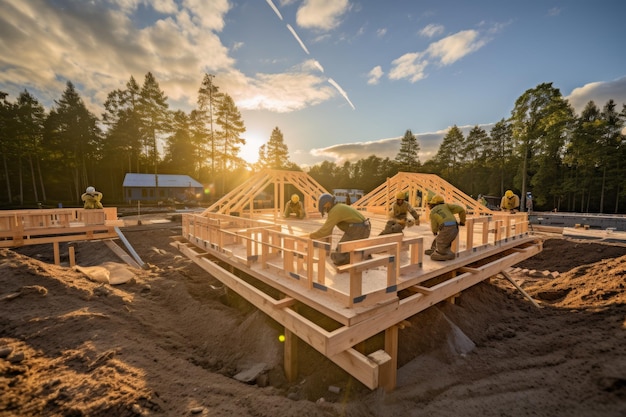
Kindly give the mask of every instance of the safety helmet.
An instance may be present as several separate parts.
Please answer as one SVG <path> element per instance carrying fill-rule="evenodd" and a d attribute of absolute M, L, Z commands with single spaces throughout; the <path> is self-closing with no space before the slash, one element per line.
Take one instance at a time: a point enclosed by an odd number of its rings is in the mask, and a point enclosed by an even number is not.
<path fill-rule="evenodd" d="M 299 202 L 300 200 L 299 196 L 297 194 L 293 194 L 291 197 L 291 202 L 295 204 Z"/>
<path fill-rule="evenodd" d="M 505 192 L 505 196 L 508 198 L 512 197 L 514 194 L 512 190 L 508 190 Z"/>
<path fill-rule="evenodd" d="M 324 207 L 326 203 L 330 203 L 332 204 L 334 200 L 333 196 L 327 193 L 324 193 L 319 196 L 318 203 L 318 209 L 321 214 L 322 214 L 322 218 L 324 215 Z"/>
<path fill-rule="evenodd" d="M 444 203 L 444 199 L 443 196 L 439 195 L 434 195 L 431 199 L 429 203 L 431 205 L 436 205 Z"/>
<path fill-rule="evenodd" d="M 92 186 L 90 186 L 86 188 L 86 192 L 89 193 L 94 193 L 96 191 L 94 187 Z"/>
<path fill-rule="evenodd" d="M 406 196 L 405 192 L 398 192 L 396 195 L 396 199 L 400 199 L 404 200 L 406 197 Z"/>

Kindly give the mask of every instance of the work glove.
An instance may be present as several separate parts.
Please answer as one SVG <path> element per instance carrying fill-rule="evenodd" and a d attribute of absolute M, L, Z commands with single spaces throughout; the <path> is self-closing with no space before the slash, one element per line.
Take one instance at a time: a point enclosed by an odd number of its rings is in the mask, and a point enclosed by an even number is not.
<path fill-rule="evenodd" d="M 415 222 L 413 219 L 409 219 L 411 220 L 407 220 L 407 227 L 411 227 L 414 226 Z"/>

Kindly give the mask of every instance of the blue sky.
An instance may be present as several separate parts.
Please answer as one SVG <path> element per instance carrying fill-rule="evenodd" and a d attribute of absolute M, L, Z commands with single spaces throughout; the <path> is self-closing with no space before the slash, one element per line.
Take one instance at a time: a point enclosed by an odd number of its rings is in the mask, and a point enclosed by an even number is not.
<path fill-rule="evenodd" d="M 26 88 L 48 108 L 61 96 L 67 81 L 73 82 L 90 110 L 100 117 L 108 92 L 125 86 L 131 75 L 141 84 L 146 73 L 152 71 L 174 109 L 192 110 L 204 73 L 215 74 L 215 83 L 233 98 L 241 112 L 247 130 L 242 136 L 249 142 L 240 155 L 250 161 L 256 161 L 259 146 L 268 141 L 274 127 L 281 129 L 292 161 L 304 166 L 328 160 L 340 163 L 373 155 L 394 158 L 399 148 L 399 140 L 409 128 L 419 139 L 422 163 L 433 156 L 446 130 L 454 124 L 467 131 L 477 124 L 487 129 L 510 114 L 516 99 L 528 89 L 551 81 L 579 112 L 590 99 L 600 107 L 613 98 L 620 108 L 626 101 L 626 55 L 624 51 L 626 4 L 623 0 L 525 0 L 455 0 L 125 0 L 0 0 L 0 91 L 8 92 L 10 101 Z"/>

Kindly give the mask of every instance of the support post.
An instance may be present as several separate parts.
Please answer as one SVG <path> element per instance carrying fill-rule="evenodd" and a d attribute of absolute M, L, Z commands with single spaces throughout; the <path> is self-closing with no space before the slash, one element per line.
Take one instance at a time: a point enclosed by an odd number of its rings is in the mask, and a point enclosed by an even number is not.
<path fill-rule="evenodd" d="M 379 386 L 383 388 L 387 392 L 391 392 L 396 388 L 397 382 L 397 372 L 398 350 L 398 325 L 395 325 L 385 330 L 384 340 L 385 345 L 384 350 L 392 359 L 380 366 L 379 381 Z"/>
<path fill-rule="evenodd" d="M 60 265 L 60 258 L 59 247 L 59 243 L 60 242 L 56 241 L 54 243 L 53 241 L 54 260 L 55 265 Z"/>
<path fill-rule="evenodd" d="M 74 267 L 76 265 L 75 258 L 75 242 L 74 244 L 73 242 L 68 244 L 69 256 L 69 263 L 70 267 Z"/>
<path fill-rule="evenodd" d="M 284 339 L 284 365 L 285 375 L 288 381 L 292 382 L 296 380 L 298 372 L 297 361 L 298 361 L 297 350 L 298 341 L 296 335 L 286 328 L 284 330 L 285 341 Z"/>

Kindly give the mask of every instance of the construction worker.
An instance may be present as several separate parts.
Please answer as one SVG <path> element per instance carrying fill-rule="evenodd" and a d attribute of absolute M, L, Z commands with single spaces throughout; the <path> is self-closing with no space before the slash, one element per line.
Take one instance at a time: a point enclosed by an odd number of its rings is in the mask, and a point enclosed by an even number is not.
<path fill-rule="evenodd" d="M 430 256 L 432 260 L 439 261 L 451 260 L 455 259 L 455 255 L 451 249 L 452 242 L 456 239 L 459 231 L 458 226 L 465 226 L 466 212 L 463 207 L 455 204 L 446 204 L 442 195 L 434 195 L 429 202 L 431 229 L 435 236 L 430 249 L 426 250 L 425 254 Z M 459 217 L 459 221 L 457 224 L 456 213 Z"/>
<path fill-rule="evenodd" d="M 335 203 L 335 196 L 326 193 L 319 195 L 318 204 L 318 208 L 322 216 L 328 213 L 327 221 L 316 231 L 304 236 L 313 239 L 319 239 L 331 236 L 335 225 L 344 232 L 339 242 L 349 241 L 369 238 L 371 230 L 371 225 L 369 219 L 365 218 L 361 213 L 353 207 L 342 203 Z M 336 266 L 347 264 L 350 259 L 349 253 L 340 253 L 335 250 L 331 255 L 331 259 Z"/>
<path fill-rule="evenodd" d="M 394 202 L 390 211 L 391 217 L 403 226 L 403 227 L 415 225 L 419 225 L 419 215 L 415 209 L 406 201 L 406 195 L 403 191 L 396 194 L 396 201 Z M 409 213 L 412 217 L 412 219 L 407 219 Z"/>
<path fill-rule="evenodd" d="M 287 218 L 291 216 L 291 214 L 295 214 L 296 218 L 303 219 L 306 215 L 305 211 L 298 195 L 297 194 L 293 194 L 290 199 L 287 203 L 284 212 L 284 218 Z"/>
<path fill-rule="evenodd" d="M 84 203 L 84 209 L 102 209 L 103 205 L 101 204 L 101 200 L 103 196 L 101 192 L 96 191 L 93 186 L 86 187 L 86 192 L 82 194 L 81 199 Z"/>
<path fill-rule="evenodd" d="M 500 206 L 501 210 L 506 211 L 510 211 L 510 213 L 514 213 L 518 210 L 520 205 L 520 200 L 518 195 L 514 194 L 512 190 L 507 190 L 501 200 Z"/>
<path fill-rule="evenodd" d="M 419 225 L 419 215 L 416 211 L 406 200 L 406 195 L 403 191 L 396 194 L 396 201 L 393 203 L 389 213 L 390 218 L 387 222 L 384 229 L 380 234 L 381 235 L 393 233 L 400 233 L 407 226 Z M 408 218 L 408 214 L 411 214 L 412 218 Z"/>

